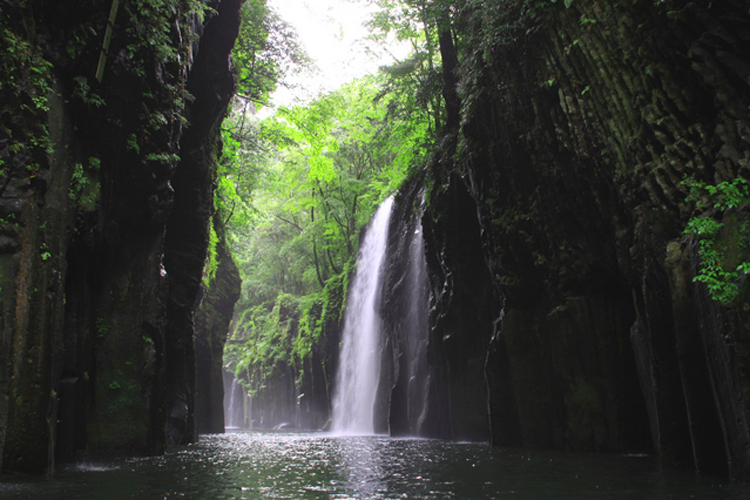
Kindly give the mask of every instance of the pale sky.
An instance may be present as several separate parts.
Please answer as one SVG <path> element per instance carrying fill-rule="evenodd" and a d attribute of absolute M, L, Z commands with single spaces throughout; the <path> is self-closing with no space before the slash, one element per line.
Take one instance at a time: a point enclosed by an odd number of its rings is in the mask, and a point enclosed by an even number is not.
<path fill-rule="evenodd" d="M 302 45 L 320 70 L 320 74 L 312 77 L 308 75 L 298 82 L 304 88 L 291 91 L 281 88 L 271 97 L 275 105 L 290 105 L 297 99 L 304 101 L 316 97 L 321 91 L 331 91 L 356 78 L 377 71 L 379 66 L 394 62 L 393 58 L 381 52 L 379 57 L 371 53 L 374 47 L 363 39 L 369 34 L 363 24 L 368 18 L 369 7 L 365 0 L 268 0 L 268 4 L 285 20 L 295 27 Z M 389 51 L 399 58 L 405 58 L 409 49 L 405 44 L 401 46 L 389 46 Z"/>

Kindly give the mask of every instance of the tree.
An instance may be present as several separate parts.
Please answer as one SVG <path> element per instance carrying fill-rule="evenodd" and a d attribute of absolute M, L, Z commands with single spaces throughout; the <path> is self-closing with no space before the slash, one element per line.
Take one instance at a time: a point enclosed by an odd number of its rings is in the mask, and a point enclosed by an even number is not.
<path fill-rule="evenodd" d="M 455 74 L 457 63 L 455 36 L 452 28 L 457 10 L 452 1 L 400 0 L 370 0 L 381 10 L 376 11 L 369 23 L 373 39 L 382 42 L 395 32 L 397 39 L 410 41 L 413 48 L 413 54 L 407 59 L 382 68 L 388 77 L 382 92 L 399 95 L 399 101 L 403 103 L 403 108 L 393 108 L 392 113 L 403 115 L 420 112 L 428 116 L 431 124 L 430 134 L 435 138 L 445 127 L 454 128 L 458 125 L 458 114 L 460 106 L 456 89 L 457 79 Z"/>
<path fill-rule="evenodd" d="M 274 91 L 278 85 L 287 85 L 286 78 L 292 74 L 309 69 L 312 63 L 298 42 L 296 32 L 287 22 L 283 20 L 267 5 L 266 0 L 246 0 L 241 11 L 241 29 L 232 54 L 237 73 L 238 94 L 248 100 L 261 105 L 266 104 L 270 93 Z"/>

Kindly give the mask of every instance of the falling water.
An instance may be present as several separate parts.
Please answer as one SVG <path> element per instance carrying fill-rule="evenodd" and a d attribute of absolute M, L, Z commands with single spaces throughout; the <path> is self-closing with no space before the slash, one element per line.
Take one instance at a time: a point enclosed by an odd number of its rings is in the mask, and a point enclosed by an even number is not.
<path fill-rule="evenodd" d="M 415 231 L 409 247 L 409 262 L 407 276 L 407 283 L 409 300 L 408 315 L 403 321 L 407 331 L 407 336 L 404 348 L 405 352 L 405 357 L 408 361 L 407 377 L 407 417 L 410 435 L 421 435 L 421 427 L 424 421 L 427 407 L 428 385 L 427 346 L 429 330 L 428 317 L 428 284 L 423 235 L 419 224 Z"/>
<path fill-rule="evenodd" d="M 341 352 L 333 402 L 332 429 L 335 433 L 358 434 L 374 434 L 374 407 L 379 381 L 381 320 L 376 308 L 381 290 L 381 276 L 387 241 L 389 220 L 394 198 L 390 197 L 378 208 L 363 241 L 358 255 L 356 272 L 351 284 L 345 312 Z"/>
<path fill-rule="evenodd" d="M 242 427 L 244 418 L 243 397 L 243 392 L 237 377 L 234 377 L 232 381 L 231 388 L 225 399 L 226 428 L 237 428 Z"/>
<path fill-rule="evenodd" d="M 435 383 L 440 378 L 431 376 L 427 350 L 429 338 L 429 285 L 421 221 L 424 208 L 423 194 L 413 191 L 406 201 L 394 208 L 395 220 L 390 223 L 389 247 L 384 286 L 384 335 L 390 342 L 393 363 L 391 377 L 382 380 L 390 382 L 391 392 L 388 407 L 388 428 L 391 436 L 419 436 L 430 435 L 430 429 L 435 427 L 436 419 L 445 414 L 438 398 L 440 385 Z M 416 202 L 421 198 L 421 203 L 417 207 Z"/>

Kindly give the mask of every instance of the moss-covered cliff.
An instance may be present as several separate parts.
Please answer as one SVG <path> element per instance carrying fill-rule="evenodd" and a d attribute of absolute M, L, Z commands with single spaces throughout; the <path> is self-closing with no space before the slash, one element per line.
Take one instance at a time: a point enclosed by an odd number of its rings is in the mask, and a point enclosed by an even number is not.
<path fill-rule="evenodd" d="M 331 279 L 321 293 L 301 298 L 286 294 L 279 295 L 275 301 L 244 309 L 240 306 L 236 312 L 228 342 L 225 364 L 228 368 L 228 375 L 237 377 L 241 389 L 235 389 L 236 406 L 242 403 L 242 410 L 232 417 L 238 427 L 265 429 L 281 428 L 318 430 L 328 426 L 331 412 L 331 386 L 338 364 L 340 332 L 348 278 L 348 269 L 338 276 Z"/>
<path fill-rule="evenodd" d="M 168 440 L 185 441 L 195 437 L 192 421 L 194 383 L 192 318 L 206 254 L 218 127 L 234 88 L 228 57 L 237 31 L 239 0 L 208 2 L 191 1 L 167 2 L 139 0 L 100 2 L 70 0 L 57 2 L 6 1 L 1 4 L 2 68 L 0 144 L 2 243 L 0 370 L 0 445 L 3 470 L 38 472 L 52 469 L 55 458 L 157 453 L 164 450 Z M 179 260 L 185 249 L 189 249 L 189 263 Z"/>
<path fill-rule="evenodd" d="M 749 177 L 750 137 L 748 110 L 750 95 L 750 19 L 747 2 L 611 1 L 549 2 L 493 1 L 467 4 L 456 19 L 459 38 L 458 94 L 461 101 L 460 125 L 451 130 L 431 167 L 433 185 L 424 222 L 435 304 L 432 343 L 450 368 L 449 376 L 457 382 L 477 364 L 484 366 L 489 407 L 472 410 L 488 420 L 493 443 L 584 450 L 656 450 L 666 462 L 688 463 L 700 470 L 750 478 L 748 416 L 748 297 L 742 270 L 729 285 L 739 293 L 730 301 L 710 298 L 705 284 L 692 279 L 710 264 L 695 238 L 682 233 L 691 218 L 703 215 L 725 223 L 717 239 L 725 243 L 718 267 L 730 273 L 747 254 L 743 233 L 747 200 L 725 211 L 695 187 Z"/>

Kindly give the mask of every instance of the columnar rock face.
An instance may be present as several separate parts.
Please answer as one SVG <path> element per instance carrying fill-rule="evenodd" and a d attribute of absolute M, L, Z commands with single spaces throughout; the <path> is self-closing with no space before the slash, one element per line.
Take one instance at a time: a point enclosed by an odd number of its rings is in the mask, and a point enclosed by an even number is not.
<path fill-rule="evenodd" d="M 427 423 L 426 417 L 431 408 L 430 392 L 439 393 L 429 374 L 427 351 L 429 333 L 428 311 L 429 307 L 429 291 L 424 254 L 423 233 L 421 223 L 424 190 L 421 177 L 405 184 L 394 200 L 388 234 L 387 252 L 383 272 L 383 297 L 380 309 L 383 327 L 385 355 L 381 373 L 387 374 L 381 380 L 381 398 L 386 410 L 380 412 L 387 420 L 387 424 L 380 424 L 394 436 L 419 436 Z M 444 416 L 444 412 L 432 412 L 435 419 Z"/>
<path fill-rule="evenodd" d="M 713 184 L 749 176 L 750 22 L 747 2 L 576 2 L 543 6 L 512 2 L 489 2 L 481 8 L 463 10 L 458 90 L 462 103 L 460 128 L 451 130 L 430 170 L 434 183 L 424 223 L 434 299 L 432 359 L 450 364 L 449 380 L 484 370 L 488 381 L 471 398 L 489 398 L 487 413 L 475 407 L 476 422 L 487 416 L 493 443 L 584 450 L 656 450 L 665 461 L 691 464 L 699 470 L 750 478 L 750 440 L 748 436 L 748 320 L 746 291 L 731 305 L 719 305 L 694 278 L 701 265 L 695 241 L 682 234 L 689 218 L 709 209 L 689 197 L 689 180 Z M 740 243 L 731 232 L 746 216 L 741 210 L 725 212 L 723 239 L 740 251 Z"/>
<path fill-rule="evenodd" d="M 219 142 L 220 127 L 235 88 L 234 75 L 230 65 L 230 54 L 239 30 L 241 0 L 222 0 L 217 7 L 217 14 L 203 29 L 195 61 L 188 73 L 187 90 L 195 99 L 186 111 L 189 124 L 180 140 L 181 161 L 171 180 L 175 190 L 174 203 L 166 225 L 164 265 L 169 276 L 169 297 L 167 305 L 166 355 L 166 383 L 169 441 L 176 443 L 186 443 L 195 439 L 195 379 L 194 322 L 193 315 L 198 301 L 209 238 L 209 227 L 213 204 L 213 193 L 216 180 L 216 157 L 220 153 Z"/>
<path fill-rule="evenodd" d="M 379 415 L 388 421 L 381 423 L 379 431 L 398 435 L 423 436 L 451 439 L 489 441 L 484 365 L 492 327 L 493 315 L 498 309 L 483 259 L 479 227 L 476 221 L 474 204 L 463 189 L 448 194 L 445 206 L 435 196 L 425 203 L 424 176 L 417 176 L 403 186 L 395 201 L 390 225 L 387 259 L 383 275 L 384 287 L 381 306 L 386 356 L 383 363 Z M 423 215 L 426 203 L 430 214 L 443 207 L 440 224 Z M 433 247 L 425 256 L 423 238 Z"/>
<path fill-rule="evenodd" d="M 49 451 L 55 440 L 54 421 L 50 421 L 50 415 L 55 415 L 57 382 L 51 375 L 59 371 L 59 351 L 63 338 L 64 285 L 67 267 L 63 253 L 68 245 L 67 227 L 73 219 L 68 202 L 69 152 L 63 151 L 47 156 L 42 138 L 47 134 L 52 143 L 64 142 L 70 138 L 70 121 L 61 99 L 54 93 L 48 111 L 31 103 L 41 90 L 26 80 L 25 85 L 16 93 L 6 87 L 2 89 L 2 127 L 0 131 L 3 166 L 0 200 L 1 236 L 0 263 L 2 331 L 0 335 L 0 460 L 4 467 L 27 472 L 46 470 L 54 461 Z M 59 81 L 51 79 L 47 91 L 60 92 Z M 20 78 L 31 78 L 27 73 Z"/>
<path fill-rule="evenodd" d="M 213 215 L 213 227 L 216 235 L 215 260 L 215 267 L 211 270 L 212 276 L 207 276 L 207 289 L 195 317 L 196 389 L 196 402 L 195 417 L 197 433 L 220 433 L 225 431 L 224 400 L 223 353 L 235 304 L 239 298 L 241 290 L 241 280 L 238 269 L 224 239 L 223 222 L 218 214 Z"/>
<path fill-rule="evenodd" d="M 170 397 L 192 393 L 192 314 L 198 289 L 189 287 L 176 293 L 165 268 L 165 232 L 198 234 L 191 247 L 199 261 L 182 270 L 175 257 L 170 265 L 176 281 L 200 284 L 212 203 L 212 180 L 217 128 L 233 86 L 228 58 L 239 17 L 239 0 L 214 2 L 218 14 L 208 15 L 202 27 L 193 14 L 164 4 L 137 1 L 95 2 L 82 1 L 26 2 L 2 2 L 2 124 L 0 128 L 0 186 L 0 244 L 2 332 L 0 339 L 0 453 L 4 470 L 43 472 L 52 468 L 55 459 L 159 453 L 167 446 L 167 417 L 179 416 L 180 405 Z M 167 220 L 197 190 L 203 196 L 190 202 L 199 214 L 178 224 Z M 184 416 L 178 441 L 194 436 Z M 191 185 L 196 168 L 204 172 L 199 186 Z M 181 147 L 180 138 L 191 136 L 190 149 Z M 197 43 L 192 41 L 201 29 L 207 35 Z M 170 304 L 186 305 L 177 316 Z"/>

